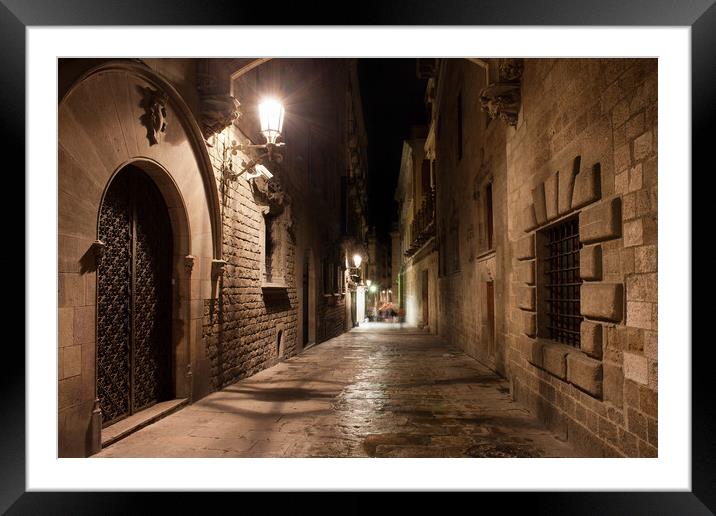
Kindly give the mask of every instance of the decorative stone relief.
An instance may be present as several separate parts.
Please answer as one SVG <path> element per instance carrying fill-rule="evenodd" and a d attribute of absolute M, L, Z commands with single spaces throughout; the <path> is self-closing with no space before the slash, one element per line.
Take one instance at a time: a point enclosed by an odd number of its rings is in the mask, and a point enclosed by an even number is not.
<path fill-rule="evenodd" d="M 166 107 L 168 100 L 168 94 L 162 91 L 149 88 L 143 88 L 144 96 L 142 103 L 145 113 L 140 119 L 147 129 L 147 137 L 151 145 L 159 143 L 166 132 L 167 128 L 167 112 Z"/>
<path fill-rule="evenodd" d="M 481 108 L 493 119 L 498 118 L 504 121 L 511 126 L 516 126 L 521 99 L 520 88 L 520 83 L 524 66 L 522 59 L 503 59 L 500 64 L 499 69 L 499 80 L 483 88 L 480 93 L 480 100 Z"/>

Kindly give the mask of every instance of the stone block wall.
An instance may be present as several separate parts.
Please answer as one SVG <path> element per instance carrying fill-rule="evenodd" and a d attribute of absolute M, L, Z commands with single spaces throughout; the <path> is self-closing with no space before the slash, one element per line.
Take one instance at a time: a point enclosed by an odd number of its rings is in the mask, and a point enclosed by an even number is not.
<path fill-rule="evenodd" d="M 203 337 L 207 359 L 210 364 L 211 390 L 217 390 L 238 380 L 252 375 L 276 363 L 280 359 L 296 354 L 297 330 L 297 297 L 294 271 L 295 245 L 286 234 L 285 273 L 286 289 L 275 293 L 262 290 L 262 235 L 263 213 L 253 197 L 249 183 L 243 179 L 226 184 L 222 191 L 223 227 L 223 257 L 227 263 L 219 280 L 217 295 L 204 301 Z M 217 181 L 220 181 L 220 162 L 217 158 L 218 146 L 209 150 L 215 165 Z M 282 332 L 283 356 L 279 356 L 276 340 L 280 326 Z"/>
<path fill-rule="evenodd" d="M 247 76 L 234 82 L 234 94 L 242 103 L 243 116 L 224 131 L 223 142 L 216 136 L 208 140 L 208 150 L 214 166 L 223 217 L 223 257 L 226 263 L 214 297 L 204 302 L 203 337 L 210 366 L 211 388 L 216 390 L 271 366 L 303 350 L 302 310 L 309 310 L 309 343 L 318 343 L 338 335 L 346 329 L 345 295 L 322 294 L 322 261 L 337 254 L 340 229 L 340 178 L 346 164 L 345 94 L 347 83 L 347 69 L 340 60 L 276 59 L 262 66 L 259 86 L 256 77 Z M 244 178 L 224 182 L 221 171 L 224 144 L 233 140 L 248 144 L 247 135 L 257 142 L 263 142 L 263 137 L 257 134 L 258 122 L 256 114 L 249 106 L 258 101 L 261 90 L 278 91 L 278 76 L 281 84 L 301 92 L 294 95 L 283 92 L 294 104 L 286 106 L 287 116 L 284 127 L 284 158 L 280 165 L 270 165 L 284 195 L 278 216 L 282 221 L 271 226 L 274 249 L 273 272 L 280 271 L 277 288 L 263 277 L 266 199 L 261 187 Z M 311 256 L 308 307 L 303 306 L 303 256 Z M 233 170 L 238 171 L 242 162 L 248 162 L 253 158 L 240 151 L 233 158 Z M 335 127 L 334 135 L 318 137 L 314 129 L 318 127 Z M 305 81 L 314 81 L 311 88 L 305 87 Z"/>
<path fill-rule="evenodd" d="M 438 85 L 439 111 L 433 120 L 435 133 L 436 207 L 439 253 L 438 304 L 438 330 L 441 337 L 503 374 L 506 370 L 504 350 L 505 314 L 501 308 L 509 297 L 509 285 L 505 280 L 508 212 L 497 207 L 507 204 L 507 181 L 505 147 L 506 127 L 500 120 L 491 120 L 480 108 L 480 92 L 487 82 L 486 69 L 477 64 L 464 59 L 448 59 L 445 63 Z M 488 247 L 486 204 L 487 188 L 491 182 L 493 214 L 492 248 Z M 486 304 L 487 282 L 493 282 L 495 311 L 491 335 Z M 462 101 L 462 157 L 458 159 L 456 145 L 458 134 L 458 96 Z M 457 220 L 457 232 L 452 238 L 450 228 Z M 457 253 L 457 271 L 450 267 Z"/>
<path fill-rule="evenodd" d="M 320 321 L 319 330 L 319 334 L 317 342 L 322 342 L 330 339 L 342 334 L 345 330 L 346 309 L 344 296 L 337 296 L 331 295 L 332 299 L 327 299 L 318 309 L 318 317 Z"/>
<path fill-rule="evenodd" d="M 438 333 L 438 304 L 437 287 L 438 283 L 437 262 L 437 253 L 433 249 L 433 241 L 428 241 L 425 248 L 406 261 L 404 275 L 405 288 L 407 293 L 405 301 L 406 321 L 408 325 L 414 325 L 422 327 L 428 327 L 431 333 Z M 428 293 L 427 297 L 428 307 L 428 320 L 424 320 L 424 298 L 422 290 L 423 286 L 423 274 L 427 271 L 428 277 Z"/>
<path fill-rule="evenodd" d="M 507 337 L 508 374 L 512 381 L 514 397 L 527 403 L 551 428 L 573 442 L 586 454 L 598 456 L 657 456 L 657 156 L 657 60 L 648 59 L 565 59 L 561 60 L 526 60 L 522 82 L 522 104 L 516 128 L 508 130 L 507 153 L 509 236 L 511 250 L 510 279 L 512 284 Z M 578 216 L 580 243 L 580 310 L 584 319 L 580 327 L 580 347 L 567 346 L 545 338 L 540 315 L 540 230 L 559 220 Z M 532 299 L 533 271 L 536 271 L 536 304 Z"/>

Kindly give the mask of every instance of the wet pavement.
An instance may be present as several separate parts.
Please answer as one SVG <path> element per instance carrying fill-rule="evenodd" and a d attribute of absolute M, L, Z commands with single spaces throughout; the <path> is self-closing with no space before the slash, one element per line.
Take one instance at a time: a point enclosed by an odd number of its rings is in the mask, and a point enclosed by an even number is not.
<path fill-rule="evenodd" d="M 465 354 L 418 330 L 385 323 L 372 323 L 310 348 L 301 354 L 205 398 L 107 447 L 94 457 L 576 457 L 576 453 L 570 445 L 557 439 L 520 404 L 510 400 L 508 382 Z"/>

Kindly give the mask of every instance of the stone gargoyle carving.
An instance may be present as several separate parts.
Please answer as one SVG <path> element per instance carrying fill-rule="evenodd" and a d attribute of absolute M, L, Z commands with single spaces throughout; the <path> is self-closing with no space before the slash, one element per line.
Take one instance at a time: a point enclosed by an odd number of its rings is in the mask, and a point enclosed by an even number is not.
<path fill-rule="evenodd" d="M 515 58 L 501 60 L 499 67 L 499 81 L 490 84 L 480 91 L 480 101 L 481 107 L 492 119 L 499 118 L 511 126 L 516 126 L 521 99 L 520 90 L 520 83 L 524 67 L 523 59 Z"/>
<path fill-rule="evenodd" d="M 146 113 L 141 117 L 141 121 L 147 129 L 147 136 L 151 145 L 159 143 L 166 132 L 167 128 L 167 111 L 168 95 L 163 91 L 150 88 L 142 88 L 144 95 L 142 106 Z"/>
<path fill-rule="evenodd" d="M 240 102 L 232 96 L 227 94 L 210 95 L 202 96 L 200 105 L 203 137 L 208 138 L 212 135 L 220 132 L 230 125 L 241 116 L 240 110 Z"/>
<path fill-rule="evenodd" d="M 267 179 L 263 176 L 259 176 L 252 181 L 252 187 L 254 198 L 258 204 L 268 206 L 267 212 L 278 217 L 278 223 L 283 227 L 295 243 L 295 235 L 293 231 L 293 226 L 294 222 L 291 207 L 291 199 L 278 178 L 274 177 Z"/>
<path fill-rule="evenodd" d="M 480 100 L 481 108 L 493 119 L 498 118 L 515 127 L 517 123 L 517 118 L 520 106 L 520 87 L 519 83 L 505 82 L 497 82 L 489 85 L 481 90 L 480 95 Z"/>

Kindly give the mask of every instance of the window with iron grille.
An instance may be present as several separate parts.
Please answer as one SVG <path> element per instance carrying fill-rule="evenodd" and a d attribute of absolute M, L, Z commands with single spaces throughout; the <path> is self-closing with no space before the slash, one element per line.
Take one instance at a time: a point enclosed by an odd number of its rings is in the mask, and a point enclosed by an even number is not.
<path fill-rule="evenodd" d="M 540 303 L 540 332 L 543 337 L 577 347 L 580 347 L 580 324 L 583 318 L 580 313 L 580 289 L 581 285 L 579 255 L 581 245 L 579 239 L 579 219 L 575 217 L 554 225 L 540 232 L 541 276 L 543 284 L 540 290 L 542 299 Z"/>

